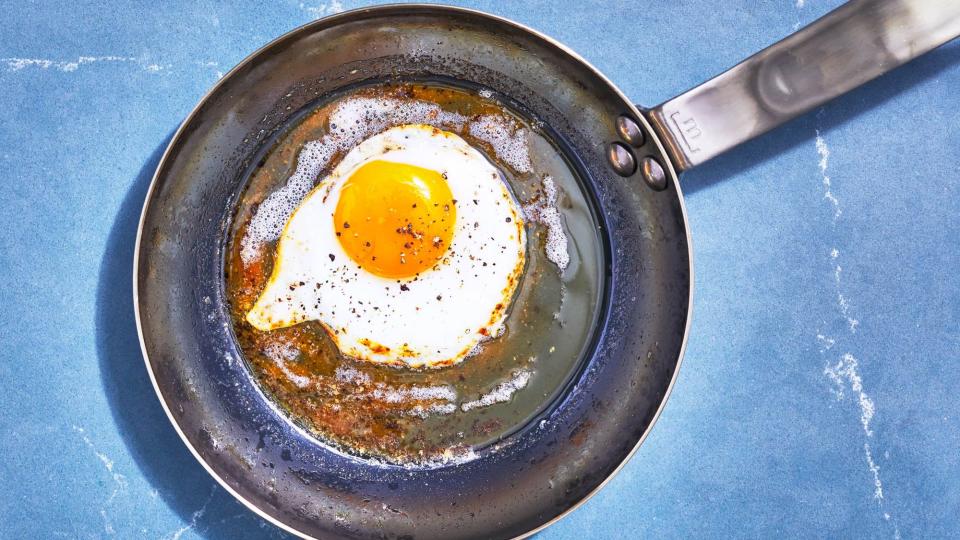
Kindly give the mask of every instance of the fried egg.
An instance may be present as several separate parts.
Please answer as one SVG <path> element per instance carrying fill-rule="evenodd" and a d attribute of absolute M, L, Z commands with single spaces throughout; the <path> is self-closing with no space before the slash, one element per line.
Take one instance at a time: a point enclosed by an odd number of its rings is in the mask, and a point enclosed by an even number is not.
<path fill-rule="evenodd" d="M 465 359 L 483 340 L 499 335 L 524 268 L 526 241 L 521 211 L 496 167 L 457 134 L 418 124 L 393 127 L 360 143 L 301 202 L 286 223 L 277 245 L 271 277 L 245 319 L 258 330 L 269 331 L 315 320 L 320 322 L 344 355 L 365 361 L 417 368 L 449 365 Z"/>

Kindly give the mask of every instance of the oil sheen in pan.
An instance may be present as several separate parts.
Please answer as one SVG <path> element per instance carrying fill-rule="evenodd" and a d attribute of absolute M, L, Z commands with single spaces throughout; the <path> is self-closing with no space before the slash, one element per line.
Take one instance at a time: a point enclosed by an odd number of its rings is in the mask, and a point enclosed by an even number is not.
<path fill-rule="evenodd" d="M 524 427 L 563 392 L 590 347 L 602 300 L 605 262 L 594 207 L 561 149 L 542 128 L 487 91 L 457 87 L 434 81 L 368 85 L 348 90 L 310 106 L 265 146 L 237 203 L 225 262 L 227 294 L 236 337 L 252 374 L 262 388 L 291 419 L 324 442 L 353 455 L 408 465 L 432 465 L 471 458 L 477 451 Z M 479 352 L 457 365 L 440 369 L 415 371 L 373 365 L 341 357 L 319 323 L 311 322 L 271 332 L 256 331 L 243 318 L 271 272 L 277 224 L 256 217 L 258 212 L 272 212 L 280 216 L 318 179 L 312 175 L 304 185 L 291 187 L 305 143 L 336 138 L 351 106 L 376 119 L 339 144 L 339 149 L 313 174 L 326 175 L 352 145 L 380 130 L 401 123 L 431 123 L 458 133 L 499 168 L 528 217 L 527 267 L 509 314 L 504 335 L 483 344 Z M 541 218 L 553 208 L 559 210 L 568 260 L 563 269 L 563 252 Z M 284 189 L 287 195 L 280 201 L 270 195 Z"/>

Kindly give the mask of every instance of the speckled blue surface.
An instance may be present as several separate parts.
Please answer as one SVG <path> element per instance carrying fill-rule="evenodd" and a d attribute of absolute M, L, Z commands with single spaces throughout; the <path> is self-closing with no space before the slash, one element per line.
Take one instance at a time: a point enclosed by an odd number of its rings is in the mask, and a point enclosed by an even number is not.
<path fill-rule="evenodd" d="M 546 538 L 672 537 L 950 537 L 960 532 L 960 368 L 960 43 L 951 44 L 769 135 L 688 173 L 683 180 L 694 241 L 696 282 L 694 318 L 687 354 L 671 399 L 647 442 L 618 476 L 587 504 L 539 536 Z M 266 41 L 315 17 L 360 3 L 261 2 L 240 6 L 178 1 L 105 6 L 98 2 L 30 4 L 0 2 L 0 12 L 13 15 L 0 34 L 0 380 L 0 538 L 276 538 L 285 536 L 232 500 L 195 462 L 169 425 L 147 380 L 132 319 L 130 266 L 137 218 L 149 178 L 173 130 L 217 77 Z M 640 104 L 653 105 L 710 76 L 828 11 L 837 1 L 581 2 L 464 2 L 524 22 L 565 42 L 601 69 Z"/>

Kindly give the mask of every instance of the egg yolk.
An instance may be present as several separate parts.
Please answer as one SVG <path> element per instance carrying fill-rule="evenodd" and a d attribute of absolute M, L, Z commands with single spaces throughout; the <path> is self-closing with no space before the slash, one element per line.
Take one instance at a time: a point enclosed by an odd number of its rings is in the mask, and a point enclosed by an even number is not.
<path fill-rule="evenodd" d="M 356 169 L 343 185 L 334 215 L 334 229 L 344 251 L 362 268 L 376 275 L 389 278 L 408 278 L 432 267 L 442 258 L 452 239 L 456 217 L 455 201 L 444 175 L 433 170 L 407 164 L 378 160 L 367 163 Z"/>

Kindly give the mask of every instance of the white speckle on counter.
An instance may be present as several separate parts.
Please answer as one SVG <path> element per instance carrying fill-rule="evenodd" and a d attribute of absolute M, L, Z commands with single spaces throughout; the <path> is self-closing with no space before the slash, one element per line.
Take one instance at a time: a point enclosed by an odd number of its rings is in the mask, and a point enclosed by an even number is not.
<path fill-rule="evenodd" d="M 39 58 L 0 58 L 0 63 L 6 64 L 7 71 L 19 71 L 27 68 L 52 69 L 64 72 L 74 72 L 82 66 L 97 63 L 129 63 L 138 64 L 146 71 L 156 73 L 166 68 L 162 65 L 154 63 L 148 63 L 141 59 L 133 57 L 110 55 L 105 56 L 79 56 L 76 60 L 64 61 Z"/>
<path fill-rule="evenodd" d="M 95 455 L 103 465 L 107 471 L 112 476 L 115 486 L 113 491 L 107 501 L 108 504 L 112 502 L 119 492 L 125 490 L 127 486 L 127 482 L 125 476 L 119 473 L 114 470 L 114 462 L 105 454 L 97 450 L 83 427 L 72 425 L 73 432 L 79 433 L 84 443 Z"/>
<path fill-rule="evenodd" d="M 856 332 L 856 329 L 860 321 L 850 316 L 850 303 L 842 293 L 841 288 L 841 280 L 842 268 L 839 263 L 835 263 L 834 274 L 834 279 L 838 305 L 842 314 L 846 320 L 851 333 Z M 832 260 L 837 261 L 840 254 L 838 249 L 833 248 L 830 255 Z"/>
<path fill-rule="evenodd" d="M 165 539 L 174 540 L 179 540 L 183 534 L 190 530 L 195 529 L 199 521 L 204 515 L 217 490 L 217 484 L 213 484 L 209 496 L 201 507 L 196 511 L 192 513 L 190 521 L 184 526 L 173 532 L 171 535 L 162 537 Z"/>
<path fill-rule="evenodd" d="M 874 433 L 870 426 L 876 412 L 876 408 L 873 401 L 864 390 L 862 378 L 858 370 L 858 361 L 851 353 L 844 353 L 836 364 L 827 365 L 822 372 L 836 384 L 835 394 L 838 400 L 842 400 L 845 396 L 845 391 L 848 390 L 852 392 L 859 406 L 860 418 L 865 440 L 863 444 L 864 452 L 869 471 L 873 477 L 874 497 L 881 506 L 884 497 L 879 465 L 874 461 L 869 442 Z"/>
<path fill-rule="evenodd" d="M 82 65 L 97 62 L 137 62 L 135 58 L 129 57 L 113 56 L 93 57 L 81 56 L 75 61 L 59 61 L 47 59 L 35 58 L 2 58 L 0 61 L 6 64 L 8 71 L 19 71 L 26 68 L 53 69 L 65 72 L 71 72 L 76 70 Z"/>
<path fill-rule="evenodd" d="M 102 519 L 104 532 L 108 535 L 115 535 L 115 530 L 107 512 L 107 507 L 111 505 L 118 494 L 127 489 L 127 482 L 125 476 L 115 471 L 115 466 L 114 461 L 105 454 L 97 449 L 83 427 L 73 425 L 72 430 L 80 435 L 83 442 L 94 454 L 111 476 L 114 482 L 114 488 L 110 495 L 105 502 L 105 507 L 100 509 L 99 513 Z"/>
<path fill-rule="evenodd" d="M 333 0 L 328 3 L 323 3 L 313 6 L 302 3 L 299 4 L 300 9 L 306 12 L 316 19 L 329 15 L 343 12 L 345 9 L 340 0 Z"/>
<path fill-rule="evenodd" d="M 858 406 L 863 434 L 863 445 L 864 457 L 872 479 L 874 498 L 879 506 L 884 520 L 892 523 L 895 538 L 901 538 L 898 526 L 884 506 L 884 493 L 879 466 L 874 459 L 870 443 L 873 439 L 874 433 L 871 424 L 876 413 L 876 404 L 866 393 L 857 358 L 850 352 L 845 352 L 827 363 L 822 373 L 833 382 L 832 392 L 838 401 L 844 400 L 848 393 L 852 395 Z M 852 314 L 851 302 L 843 293 L 843 268 L 840 263 L 841 253 L 837 247 L 831 247 L 828 257 L 833 268 L 833 288 L 836 299 L 836 310 L 845 323 L 845 329 L 835 329 L 830 337 L 819 331 L 816 337 L 821 354 L 825 354 L 836 345 L 845 346 L 844 342 L 854 336 L 860 323 Z M 831 152 L 819 129 L 816 129 L 815 148 L 819 157 L 818 166 L 822 184 L 823 198 L 829 202 L 833 215 L 832 226 L 835 231 L 842 212 L 839 198 L 833 193 L 833 184 L 828 171 Z M 802 8 L 803 0 L 798 0 L 797 6 Z"/>
<path fill-rule="evenodd" d="M 865 442 L 864 445 L 865 454 L 869 469 L 873 476 L 875 490 L 874 491 L 874 496 L 878 501 L 883 499 L 883 489 L 879 474 L 879 468 L 874 461 L 872 455 L 870 448 L 869 443 Z M 884 514 L 885 520 L 889 514 L 885 512 Z"/>
<path fill-rule="evenodd" d="M 851 353 L 845 353 L 835 365 L 829 365 L 824 368 L 824 373 L 838 386 L 838 397 L 842 399 L 845 386 L 848 382 L 851 389 L 855 394 L 860 407 L 861 415 L 861 422 L 866 436 L 871 437 L 874 433 L 869 427 L 875 413 L 875 407 L 874 403 L 863 390 L 862 378 L 858 372 L 858 361 Z"/>
<path fill-rule="evenodd" d="M 208 61 L 204 62 L 197 62 L 198 65 L 209 70 L 214 72 L 213 73 L 218 81 L 220 79 L 223 77 L 223 72 L 219 68 L 219 63 L 214 61 Z"/>
<path fill-rule="evenodd" d="M 840 202 L 832 192 L 832 181 L 830 177 L 827 173 L 829 163 L 830 151 L 818 128 L 816 132 L 816 145 L 817 151 L 820 157 L 819 163 L 819 167 L 821 174 L 821 178 L 824 189 L 824 198 L 830 202 L 834 211 L 834 220 L 838 219 L 842 212 L 840 206 Z"/>
<path fill-rule="evenodd" d="M 823 334 L 817 333 L 817 340 L 822 347 L 821 352 L 828 350 L 835 344 L 836 340 L 830 337 Z"/>
<path fill-rule="evenodd" d="M 0 66 L 5 67 L 5 72 L 17 72 L 29 69 L 52 70 L 67 73 L 75 72 L 82 67 L 94 64 L 121 64 L 132 65 L 149 74 L 158 74 L 171 71 L 176 66 L 172 64 L 149 61 L 145 56 L 139 57 L 111 55 L 99 56 L 81 56 L 74 60 L 58 60 L 42 58 L 14 57 L 0 58 Z M 195 65 L 213 72 L 217 79 L 222 78 L 223 74 L 220 70 L 218 62 L 212 61 L 197 61 L 187 65 Z"/>
<path fill-rule="evenodd" d="M 113 527 L 111 522 L 108 517 L 105 509 L 101 509 L 100 512 L 101 517 L 104 522 L 104 531 L 110 535 L 114 535 L 115 531 Z"/>

